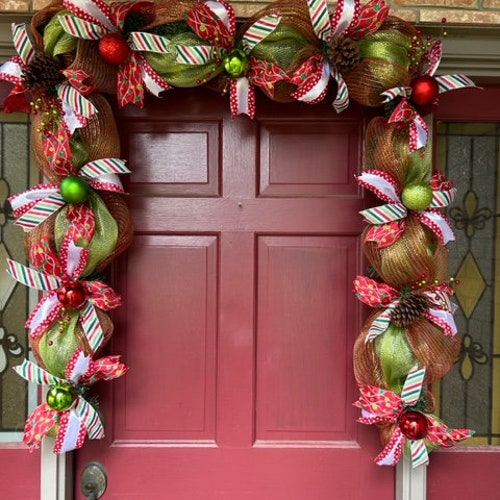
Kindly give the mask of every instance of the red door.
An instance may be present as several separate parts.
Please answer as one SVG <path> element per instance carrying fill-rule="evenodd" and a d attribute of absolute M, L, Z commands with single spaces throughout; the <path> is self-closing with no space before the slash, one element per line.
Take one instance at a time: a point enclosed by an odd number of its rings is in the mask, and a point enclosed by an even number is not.
<path fill-rule="evenodd" d="M 337 117 L 329 102 L 313 107 L 296 104 L 279 105 L 260 99 L 257 120 L 229 118 L 227 99 L 199 89 L 195 91 L 173 91 L 141 110 L 130 108 L 119 115 L 123 150 L 133 171 L 128 188 L 135 229 L 133 246 L 117 265 L 115 287 L 123 294 L 125 304 L 117 315 L 112 351 L 122 353 L 130 371 L 123 379 L 102 386 L 100 396 L 108 436 L 101 442 L 88 442 L 77 455 L 76 483 L 85 464 L 98 459 L 106 468 L 108 477 L 107 499 L 254 500 L 393 499 L 394 470 L 376 467 L 371 460 L 380 450 L 376 433 L 356 423 L 357 390 L 352 372 L 352 346 L 360 325 L 360 310 L 350 286 L 354 277 L 361 272 L 360 235 L 363 225 L 357 212 L 364 207 L 354 176 L 360 165 L 364 120 L 356 108 Z"/>

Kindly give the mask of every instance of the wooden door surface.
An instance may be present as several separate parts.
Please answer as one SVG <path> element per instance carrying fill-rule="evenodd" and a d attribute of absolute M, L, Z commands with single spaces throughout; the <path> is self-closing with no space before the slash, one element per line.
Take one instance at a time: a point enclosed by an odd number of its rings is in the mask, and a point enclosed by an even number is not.
<path fill-rule="evenodd" d="M 365 205 L 353 175 L 360 169 L 365 121 L 357 107 L 337 116 L 328 100 L 321 105 L 277 104 L 259 98 L 254 122 L 245 117 L 230 119 L 227 99 L 200 89 L 169 92 L 163 100 L 150 101 L 144 110 L 129 108 L 118 113 L 123 153 L 132 171 L 127 188 L 136 231 L 132 247 L 116 266 L 114 285 L 125 301 L 116 315 L 112 353 L 121 353 L 130 370 L 124 378 L 99 387 L 107 435 L 102 442 L 89 442 L 77 454 L 75 485 L 79 499 L 79 476 L 86 463 L 98 459 L 108 473 L 107 499 L 254 500 L 392 499 L 394 488 L 394 469 L 376 467 L 372 461 L 380 447 L 376 433 L 355 422 L 359 412 L 351 405 L 358 397 L 352 370 L 352 346 L 360 326 L 360 309 L 352 290 L 352 279 L 363 270 L 359 244 L 363 224 L 358 213 Z"/>

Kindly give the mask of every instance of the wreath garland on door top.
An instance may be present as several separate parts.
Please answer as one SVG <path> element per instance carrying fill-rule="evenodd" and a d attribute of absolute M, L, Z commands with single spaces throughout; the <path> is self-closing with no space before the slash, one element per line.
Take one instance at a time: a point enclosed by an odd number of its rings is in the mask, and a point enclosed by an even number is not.
<path fill-rule="evenodd" d="M 433 170 L 428 117 L 442 92 L 475 85 L 462 74 L 434 76 L 441 59 L 441 41 L 430 38 L 403 20 L 392 16 L 384 0 L 373 0 L 362 7 L 359 0 L 340 0 L 329 13 L 326 0 L 280 0 L 264 8 L 240 26 L 231 5 L 224 0 L 104 3 L 100 0 L 65 0 L 53 3 L 33 16 L 30 24 L 13 24 L 13 38 L 17 55 L 0 67 L 0 79 L 14 84 L 3 110 L 30 112 L 35 159 L 47 181 L 9 199 L 18 225 L 25 230 L 26 251 L 30 267 L 8 260 L 8 273 L 22 284 L 45 292 L 26 323 L 37 364 L 26 360 L 14 370 L 28 381 L 49 386 L 46 401 L 37 407 L 25 423 L 24 443 L 34 449 L 46 434 L 55 436 L 55 454 L 82 447 L 84 440 L 103 437 L 103 427 L 95 406 L 86 399 L 89 386 L 97 380 L 117 378 L 127 370 L 117 356 L 96 357 L 114 330 L 107 311 L 120 305 L 120 296 L 100 279 L 100 272 L 130 244 L 133 224 L 121 195 L 123 189 L 118 175 L 130 172 L 121 157 L 116 123 L 103 93 L 116 94 L 120 106 L 131 104 L 143 107 L 145 91 L 158 97 L 170 88 L 205 86 L 228 95 L 232 117 L 242 114 L 254 118 L 256 88 L 275 101 L 315 104 L 324 98 L 330 85 L 337 87 L 333 108 L 342 113 L 351 98 L 362 105 L 384 109 L 384 115 L 372 119 L 365 134 L 366 155 L 358 183 L 376 194 L 383 204 L 361 212 L 368 224 L 362 245 L 371 269 L 370 276 L 357 276 L 353 286 L 359 299 L 375 309 L 362 328 L 354 347 L 354 369 L 360 392 L 360 422 L 378 425 L 384 448 L 374 461 L 381 465 L 395 465 L 403 453 L 417 466 L 428 463 L 428 451 L 439 446 L 449 446 L 472 435 L 469 429 L 450 429 L 433 414 L 434 402 L 428 385 L 447 374 L 461 346 L 453 318 L 452 280 L 448 279 L 446 243 L 455 237 L 442 209 L 454 199 L 454 184 Z"/>

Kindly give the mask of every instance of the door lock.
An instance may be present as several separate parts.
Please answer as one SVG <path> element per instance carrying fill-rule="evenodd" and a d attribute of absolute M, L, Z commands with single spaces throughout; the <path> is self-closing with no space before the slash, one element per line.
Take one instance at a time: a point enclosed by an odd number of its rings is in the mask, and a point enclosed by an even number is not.
<path fill-rule="evenodd" d="M 107 487 L 107 475 L 104 466 L 98 462 L 91 462 L 86 465 L 81 474 L 81 478 L 80 483 L 81 487 L 81 491 L 85 496 L 87 500 L 96 500 L 102 497 Z"/>

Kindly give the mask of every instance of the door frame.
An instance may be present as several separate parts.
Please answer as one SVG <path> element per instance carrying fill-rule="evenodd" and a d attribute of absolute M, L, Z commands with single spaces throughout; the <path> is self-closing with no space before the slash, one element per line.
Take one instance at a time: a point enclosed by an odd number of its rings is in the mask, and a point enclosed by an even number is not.
<path fill-rule="evenodd" d="M 438 74 L 463 73 L 470 77 L 478 84 L 500 84 L 500 39 L 497 35 L 498 27 L 479 25 L 471 26 L 447 25 L 447 34 L 443 46 L 443 60 L 438 70 Z M 73 483 L 80 480 L 73 477 L 73 452 L 61 456 L 52 454 L 52 444 L 47 439 L 42 442 L 41 451 L 41 500 L 71 500 L 73 496 Z M 426 467 L 413 469 L 408 461 L 403 460 L 396 466 L 395 485 L 395 500 L 426 500 Z M 13 55 L 10 23 L 28 22 L 32 13 L 0 13 L 0 60 L 5 60 Z M 442 25 L 424 24 L 420 26 L 428 33 L 441 37 Z"/>

